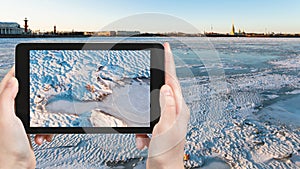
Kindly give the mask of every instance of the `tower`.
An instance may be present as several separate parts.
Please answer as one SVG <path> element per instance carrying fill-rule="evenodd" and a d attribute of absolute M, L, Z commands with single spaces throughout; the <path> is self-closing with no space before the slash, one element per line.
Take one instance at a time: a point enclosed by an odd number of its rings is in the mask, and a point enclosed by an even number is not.
<path fill-rule="evenodd" d="M 235 35 L 235 28 L 233 23 L 232 26 L 231 30 L 230 35 Z"/>
<path fill-rule="evenodd" d="M 56 34 L 56 25 L 54 25 L 53 35 L 54 34 Z"/>
<path fill-rule="evenodd" d="M 24 27 L 25 29 L 24 30 L 26 34 L 28 31 L 28 19 L 26 17 L 24 21 L 25 23 Z"/>

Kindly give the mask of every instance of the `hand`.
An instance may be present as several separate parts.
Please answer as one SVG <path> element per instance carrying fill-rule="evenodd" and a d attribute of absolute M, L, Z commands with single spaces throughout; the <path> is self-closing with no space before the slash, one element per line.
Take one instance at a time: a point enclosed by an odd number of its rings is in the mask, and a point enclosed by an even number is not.
<path fill-rule="evenodd" d="M 0 141 L 1 146 L 0 151 L 0 160 L 1 168 L 35 168 L 35 162 L 36 164 L 34 153 L 31 147 L 30 143 L 28 139 L 22 123 L 19 118 L 15 115 L 14 106 L 14 100 L 17 94 L 18 90 L 18 82 L 14 75 L 14 67 L 13 69 L 6 75 L 1 84 L 0 89 L 0 136 L 1 134 Z"/>
<path fill-rule="evenodd" d="M 35 162 L 36 164 L 34 153 L 31 145 L 29 136 L 27 136 L 22 123 L 20 119 L 15 115 L 15 108 L 14 110 L 15 101 L 14 100 L 17 94 L 18 90 L 18 82 L 14 75 L 14 66 L 3 79 L 0 85 L 0 136 L 0 146 L 1 144 L 0 153 L 0 160 L 1 168 L 35 168 Z M 35 135 L 35 142 L 38 144 L 42 144 L 43 140 L 51 141 L 53 135 Z"/>
<path fill-rule="evenodd" d="M 190 114 L 189 110 L 182 96 L 180 85 L 176 76 L 175 66 L 171 50 L 169 44 L 165 43 L 164 45 L 165 49 L 165 85 L 161 88 L 160 92 L 160 96 L 161 116 L 159 121 L 153 129 L 152 137 L 151 141 L 147 135 L 137 134 L 136 139 L 137 149 L 143 149 L 146 145 L 149 149 L 147 164 L 147 168 L 183 168 L 183 159 L 185 138 L 187 130 L 187 125 L 189 120 Z"/>

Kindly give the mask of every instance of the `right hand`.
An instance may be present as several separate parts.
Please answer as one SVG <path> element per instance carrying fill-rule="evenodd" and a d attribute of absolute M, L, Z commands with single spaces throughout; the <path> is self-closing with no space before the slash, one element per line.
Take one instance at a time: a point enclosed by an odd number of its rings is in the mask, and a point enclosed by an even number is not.
<path fill-rule="evenodd" d="M 142 149 L 146 146 L 149 147 L 149 151 L 147 163 L 147 168 L 182 168 L 185 166 L 183 164 L 184 146 L 187 129 L 187 125 L 190 117 L 190 112 L 182 96 L 180 85 L 178 80 L 176 74 L 175 66 L 173 56 L 169 44 L 165 43 L 164 45 L 165 49 L 165 85 L 161 88 L 160 92 L 160 96 L 161 116 L 159 121 L 154 127 L 151 140 L 147 135 L 139 134 L 136 135 L 136 141 L 138 149 Z"/>

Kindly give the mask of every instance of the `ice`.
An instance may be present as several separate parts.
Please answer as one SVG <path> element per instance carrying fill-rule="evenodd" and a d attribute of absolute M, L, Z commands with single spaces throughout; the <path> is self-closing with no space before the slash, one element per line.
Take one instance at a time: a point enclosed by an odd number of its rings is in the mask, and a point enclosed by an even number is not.
<path fill-rule="evenodd" d="M 85 50 L 79 51 L 74 50 L 56 51 L 37 50 L 35 51 L 30 51 L 30 76 L 31 116 L 31 124 L 35 126 L 78 126 L 83 125 L 86 127 L 90 125 L 113 127 L 115 126 L 106 126 L 109 124 L 115 124 L 118 126 L 149 126 L 150 116 L 150 107 L 149 103 L 150 99 L 150 86 L 149 82 L 150 74 L 150 50 L 138 51 L 123 50 L 117 51 L 109 50 Z M 65 113 L 67 117 L 71 114 L 79 117 L 73 121 L 64 121 L 66 118 L 61 118 L 57 119 L 54 114 L 61 116 Z M 89 119 L 88 114 L 94 116 Z M 100 117 L 106 118 L 101 121 Z M 72 117 L 67 120 L 74 120 Z M 49 114 L 53 112 L 53 117 Z M 95 122 L 98 118 L 99 122 Z M 35 118 L 41 118 L 42 120 Z"/>
<path fill-rule="evenodd" d="M 285 161 L 296 154 L 300 147 L 299 143 L 300 139 L 299 133 L 299 107 L 296 106 L 299 101 L 298 96 L 288 100 L 282 101 L 266 107 L 262 108 L 265 103 L 287 94 L 283 88 L 294 91 L 291 93 L 296 93 L 294 89 L 300 88 L 299 81 L 300 77 L 293 75 L 272 74 L 267 71 L 264 72 L 243 74 L 244 75 L 231 75 L 227 76 L 227 81 L 228 91 L 224 93 L 219 93 L 217 97 L 212 97 L 209 81 L 205 82 L 205 78 L 195 78 L 199 83 L 186 79 L 181 79 L 181 83 L 183 87 L 183 92 L 187 102 L 192 111 L 191 123 L 187 137 L 186 152 L 190 154 L 192 162 L 187 162 L 187 166 L 199 167 L 204 165 L 203 160 L 197 160 L 197 157 L 217 156 L 223 159 L 234 168 L 272 168 L 276 166 L 283 168 L 298 168 L 295 163 Z M 214 104 L 213 98 L 218 100 L 218 105 L 213 105 L 213 108 L 223 104 L 223 110 L 219 109 L 217 113 L 213 111 L 208 105 Z M 271 93 L 277 91 L 274 97 L 263 97 L 268 90 Z M 271 119 L 262 118 L 263 114 Z M 220 117 L 216 122 L 214 116 Z M 284 127 L 289 125 L 289 128 Z"/>
<path fill-rule="evenodd" d="M 53 113 L 58 112 L 72 114 L 80 114 L 91 111 L 91 110 L 95 109 L 100 106 L 98 105 L 101 104 L 102 106 L 102 103 L 96 102 L 85 102 L 73 101 L 73 102 L 66 100 L 59 100 L 52 102 L 45 106 L 48 111 Z"/>
<path fill-rule="evenodd" d="M 139 163 L 139 161 L 145 161 L 146 153 L 145 151 L 139 151 L 135 148 L 134 135 L 123 134 L 123 135 L 108 134 L 96 135 L 98 134 L 88 135 L 73 135 L 68 134 L 66 135 L 56 135 L 54 139 L 50 144 L 46 143 L 41 146 L 34 145 L 35 154 L 39 162 L 37 168 L 59 168 L 63 167 L 70 168 L 108 168 L 108 165 L 112 163 L 117 163 L 126 162 L 132 159 L 139 159 L 132 163 Z"/>
<path fill-rule="evenodd" d="M 300 104 L 299 106 L 300 100 L 300 95 L 297 95 L 285 100 L 278 101 L 271 105 L 264 108 L 258 113 L 260 117 L 261 118 L 266 121 L 271 122 L 274 124 L 284 125 L 292 128 L 296 128 L 300 129 Z"/>
<path fill-rule="evenodd" d="M 127 124 L 121 120 L 104 112 L 99 109 L 95 109 L 94 111 L 93 109 L 91 115 L 90 120 L 91 122 L 93 127 L 108 127 L 112 126 L 117 127 L 127 127 Z"/>
<path fill-rule="evenodd" d="M 300 54 L 299 56 L 290 58 L 285 60 L 275 61 L 271 61 L 270 63 L 278 67 L 278 68 L 282 68 L 297 69 L 299 70 L 300 68 Z"/>
<path fill-rule="evenodd" d="M 197 167 L 210 168 L 300 168 L 300 133 L 298 125 L 299 113 L 298 102 L 300 86 L 299 65 L 300 39 L 293 38 L 208 38 L 218 51 L 224 66 L 226 75 L 225 79 L 227 90 L 213 90 L 205 67 L 198 57 L 193 56 L 191 52 L 184 46 L 174 42 L 172 38 L 135 38 L 134 41 L 167 41 L 171 42 L 173 53 L 179 56 L 175 60 L 184 97 L 191 111 L 191 117 L 186 139 L 185 152 L 190 155 L 190 160 L 184 162 L 187 168 Z M 52 143 L 46 143 L 41 146 L 33 145 L 37 159 L 37 168 L 144 168 L 147 157 L 147 150 L 139 151 L 135 148 L 134 135 L 126 134 L 107 134 L 89 135 L 68 134 L 66 135 L 56 135 Z M 86 125 L 86 121 L 80 121 L 78 115 L 63 113 L 44 113 L 43 116 L 32 118 L 42 120 L 39 124 L 43 123 L 53 116 L 59 121 L 78 122 Z M 8 52 L 13 59 L 13 47 L 20 41 L 30 41 L 26 39 L 15 41 L 5 39 L 0 49 Z M 181 38 L 188 42 L 197 43 L 196 48 L 205 52 L 207 41 L 203 38 Z M 106 84 L 113 84 L 117 79 L 110 78 L 108 68 L 100 68 L 107 73 L 102 75 L 103 83 L 98 86 Z M 52 39 L 52 41 L 82 42 L 87 39 Z M 4 69 L 0 68 L 2 78 L 14 60 L 10 59 Z M 92 41 L 114 41 L 119 39 L 96 38 Z M 50 101 L 62 100 L 65 96 L 57 97 Z M 48 94 L 56 93 L 53 89 L 49 89 Z M 192 71 L 194 77 L 184 73 Z M 36 98 L 35 102 L 44 101 L 40 98 Z M 38 39 L 34 41 L 44 41 L 49 42 L 49 40 Z M 91 116 L 84 113 L 80 113 L 84 117 Z M 181 59 L 186 65 L 177 62 Z M 2 60 L 6 62 L 7 58 L 3 56 Z M 125 80 L 124 86 L 130 82 Z M 70 122 L 65 125 L 75 125 Z M 114 70 L 121 70 L 118 66 Z M 144 82 L 140 87 L 145 87 Z"/>
<path fill-rule="evenodd" d="M 285 93 L 287 94 L 300 94 L 300 90 L 293 90 L 295 91 L 287 92 Z"/>

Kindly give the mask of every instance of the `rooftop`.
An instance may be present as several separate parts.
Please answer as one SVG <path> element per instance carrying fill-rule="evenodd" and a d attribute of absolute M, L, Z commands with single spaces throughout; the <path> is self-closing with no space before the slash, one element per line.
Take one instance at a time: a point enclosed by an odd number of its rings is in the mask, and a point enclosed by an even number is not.
<path fill-rule="evenodd" d="M 16 27 L 20 27 L 20 25 L 16 22 L 0 22 L 0 27 L 9 27 L 13 28 Z"/>

